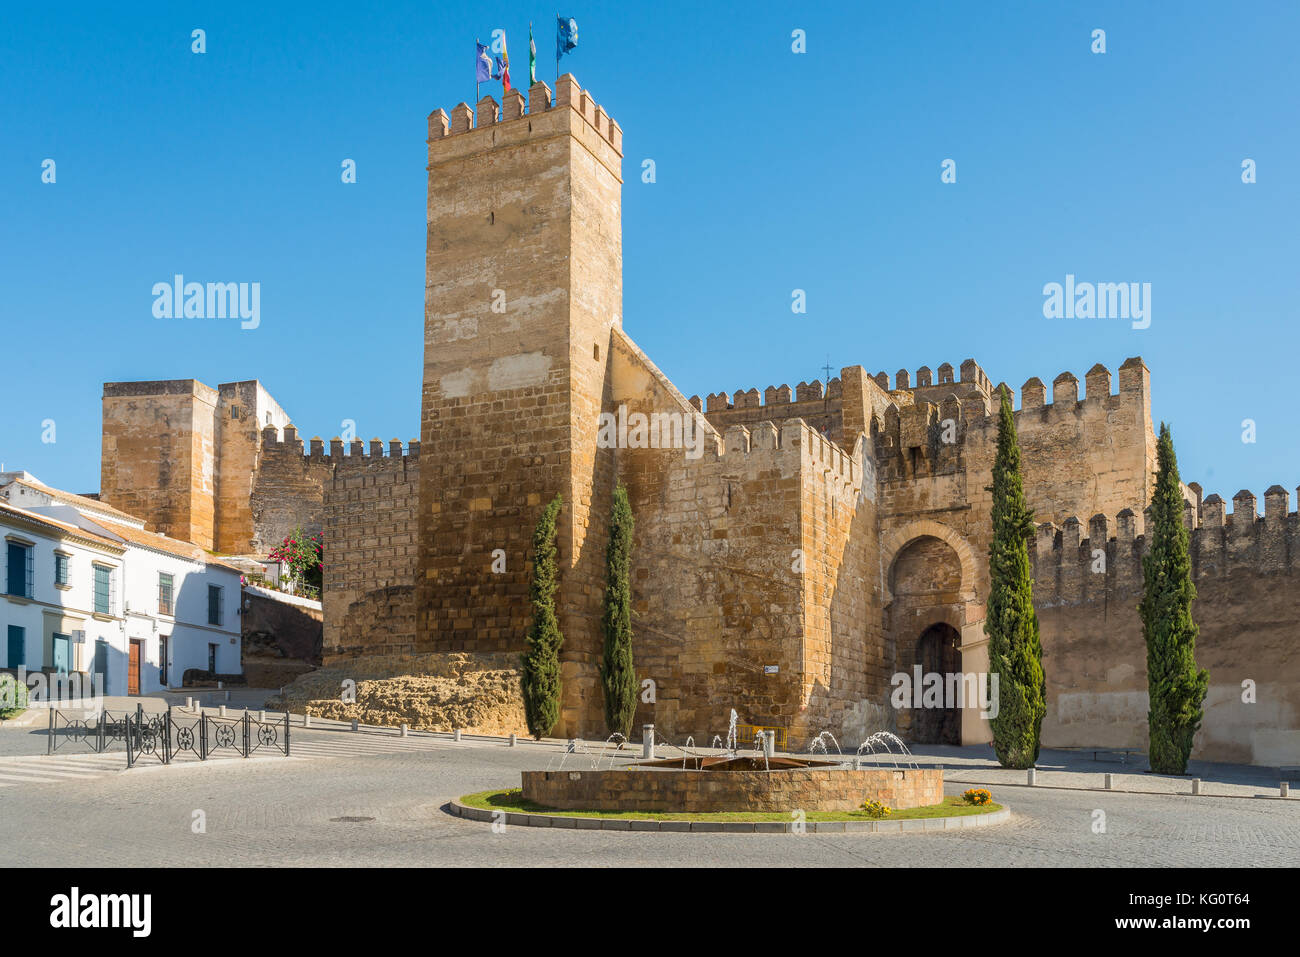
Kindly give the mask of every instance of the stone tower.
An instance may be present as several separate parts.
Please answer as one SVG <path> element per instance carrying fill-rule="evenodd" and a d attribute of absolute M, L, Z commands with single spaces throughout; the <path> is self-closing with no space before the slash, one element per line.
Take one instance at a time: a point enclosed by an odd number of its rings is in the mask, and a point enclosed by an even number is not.
<path fill-rule="evenodd" d="M 564 637 L 564 698 L 560 734 L 595 733 L 601 709 L 596 669 L 601 645 L 599 626 L 606 530 L 614 473 L 613 450 L 596 449 L 598 417 L 606 400 L 611 331 L 622 326 L 621 129 L 568 74 L 558 80 L 554 101 L 543 82 L 530 88 L 527 113 L 522 92 L 508 92 L 501 107 L 489 96 L 479 101 L 477 115 L 464 103 L 429 117 L 425 351 L 421 427 L 419 553 L 417 583 L 417 647 L 440 651 L 521 652 L 530 616 L 528 592 L 531 532 L 542 509 L 557 493 L 564 497 L 557 541 L 561 568 L 559 615 Z"/>
<path fill-rule="evenodd" d="M 215 546 L 215 503 L 219 392 L 194 379 L 104 384 L 102 447 L 100 498 L 111 506 L 146 520 L 152 530 L 211 549 Z"/>
<path fill-rule="evenodd" d="M 104 383 L 100 499 L 117 508 L 144 519 L 152 530 L 225 554 L 263 553 L 279 541 L 258 541 L 258 523 L 253 506 L 262 450 L 262 429 L 278 430 L 291 424 L 289 417 L 257 379 L 222 384 L 216 390 L 194 379 Z"/>

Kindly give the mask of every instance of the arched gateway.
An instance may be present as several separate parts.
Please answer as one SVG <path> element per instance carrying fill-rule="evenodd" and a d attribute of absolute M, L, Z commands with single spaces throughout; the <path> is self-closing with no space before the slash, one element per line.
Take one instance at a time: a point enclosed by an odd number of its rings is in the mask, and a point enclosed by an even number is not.
<path fill-rule="evenodd" d="M 974 625 L 976 562 L 971 545 L 953 528 L 930 520 L 907 524 L 889 536 L 886 607 L 887 636 L 892 649 L 896 681 L 891 699 L 897 708 L 898 732 L 908 741 L 918 743 L 962 744 L 984 739 L 982 735 L 963 734 L 965 718 L 962 707 L 945 691 L 961 683 L 959 676 L 965 671 L 978 671 L 984 667 L 982 653 L 967 661 L 963 649 L 963 635 Z M 923 695 L 926 682 L 941 689 L 939 694 Z"/>

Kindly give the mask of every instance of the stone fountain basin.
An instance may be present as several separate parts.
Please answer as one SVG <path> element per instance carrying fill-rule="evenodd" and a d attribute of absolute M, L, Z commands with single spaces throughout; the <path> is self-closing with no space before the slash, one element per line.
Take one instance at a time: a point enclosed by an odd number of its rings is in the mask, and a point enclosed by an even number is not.
<path fill-rule="evenodd" d="M 831 762 L 794 758 L 771 758 L 765 771 L 762 757 L 715 757 L 664 759 L 604 770 L 523 771 L 522 779 L 523 798 L 556 809 L 699 813 L 727 811 L 781 812 L 802 811 L 851 811 L 872 799 L 894 809 L 934 805 L 944 800 L 942 769 L 848 768 Z"/>
<path fill-rule="evenodd" d="M 669 770 L 738 771 L 768 772 L 782 770 L 822 767 L 835 767 L 838 762 L 786 757 L 771 757 L 765 762 L 762 756 L 689 756 L 640 762 L 630 766 L 641 768 L 661 768 Z"/>

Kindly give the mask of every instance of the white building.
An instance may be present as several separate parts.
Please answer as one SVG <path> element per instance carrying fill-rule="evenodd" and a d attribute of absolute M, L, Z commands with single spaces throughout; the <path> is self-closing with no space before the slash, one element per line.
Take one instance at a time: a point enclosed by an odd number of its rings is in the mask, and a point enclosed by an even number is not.
<path fill-rule="evenodd" d="M 7 670 L 102 674 L 103 692 L 115 695 L 147 693 L 179 685 L 187 668 L 234 675 L 241 672 L 239 571 L 191 544 L 146 531 L 142 521 L 96 501 L 45 486 L 27 473 L 0 473 L 0 535 L 4 540 L 0 596 L 0 659 Z"/>

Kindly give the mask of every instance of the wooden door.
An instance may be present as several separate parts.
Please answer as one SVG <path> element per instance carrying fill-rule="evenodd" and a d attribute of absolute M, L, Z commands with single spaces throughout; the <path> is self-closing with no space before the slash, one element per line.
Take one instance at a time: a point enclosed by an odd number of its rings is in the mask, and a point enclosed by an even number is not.
<path fill-rule="evenodd" d="M 142 652 L 140 640 L 130 640 L 128 675 L 128 695 L 140 695 L 140 681 Z"/>

